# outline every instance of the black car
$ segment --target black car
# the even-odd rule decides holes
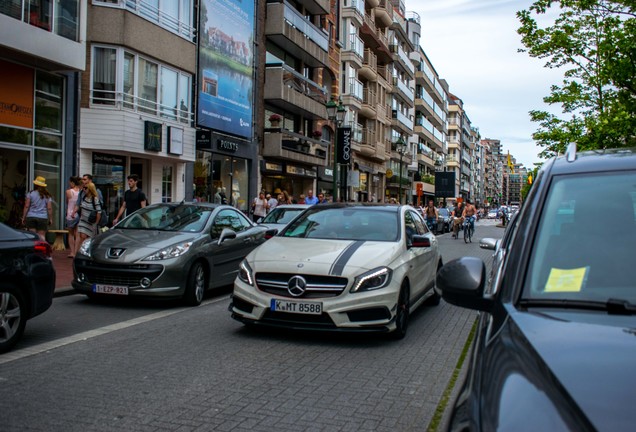
[[[481,246],[495,251],[492,267],[488,273],[482,260],[472,257],[464,257],[448,263],[438,272],[437,283],[444,299],[453,304],[481,311],[466,379],[453,408],[449,425],[450,430],[614,431],[635,429],[636,413],[632,406],[636,383],[636,279],[631,271],[636,260],[636,150],[611,150],[577,153],[574,146],[563,156],[547,161],[538,175],[524,206],[511,220],[501,240],[483,239]],[[612,224],[606,223],[608,211],[612,216]]]
[[[451,211],[446,208],[438,208],[438,222],[437,233],[446,233],[451,231],[452,227],[452,220]]]
[[[0,353],[10,350],[21,337],[25,329],[26,321],[46,311],[51,305],[55,287],[55,272],[51,258],[51,246],[45,241],[40,240],[39,235],[33,232],[17,230],[6,225],[0,223]]]

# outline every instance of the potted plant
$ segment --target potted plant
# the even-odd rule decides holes
[[[270,114],[269,120],[271,124],[272,127],[278,127],[282,118],[279,114],[275,114],[275,113],[271,115]]]
[[[320,130],[314,130],[312,133],[312,137],[315,139],[320,139],[322,135],[322,131]]]

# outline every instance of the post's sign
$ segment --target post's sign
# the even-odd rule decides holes
[[[338,129],[337,140],[337,163],[344,165],[349,165],[351,162],[351,139],[352,131],[351,127],[342,127]]]
[[[437,171],[439,172],[435,172],[435,196],[438,197],[450,198],[455,196],[455,172],[441,172]]]

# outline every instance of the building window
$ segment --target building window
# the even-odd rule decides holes
[[[161,197],[163,203],[171,202],[172,200],[173,173],[172,166],[163,166],[162,175],[162,199]]]
[[[92,79],[91,100],[92,105],[109,105],[128,110],[137,111],[165,118],[187,124],[191,123],[192,116],[191,109],[191,75],[149,60],[129,51],[125,51],[121,48],[94,46],[92,60]]]
[[[47,31],[49,31],[73,41],[79,41],[79,0],[58,0],[54,2],[50,0],[2,0],[0,3],[0,13],[22,21]]]

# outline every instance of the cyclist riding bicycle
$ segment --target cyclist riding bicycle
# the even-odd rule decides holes
[[[464,219],[464,223],[465,225],[470,224],[472,230],[474,233],[475,226],[474,226],[476,210],[475,206],[471,203],[471,201],[467,199],[466,201],[466,205],[462,215]]]
[[[427,225],[431,231],[436,231],[437,221],[438,216],[438,211],[434,204],[434,200],[429,200],[428,205],[424,209],[424,213],[426,220]]]

